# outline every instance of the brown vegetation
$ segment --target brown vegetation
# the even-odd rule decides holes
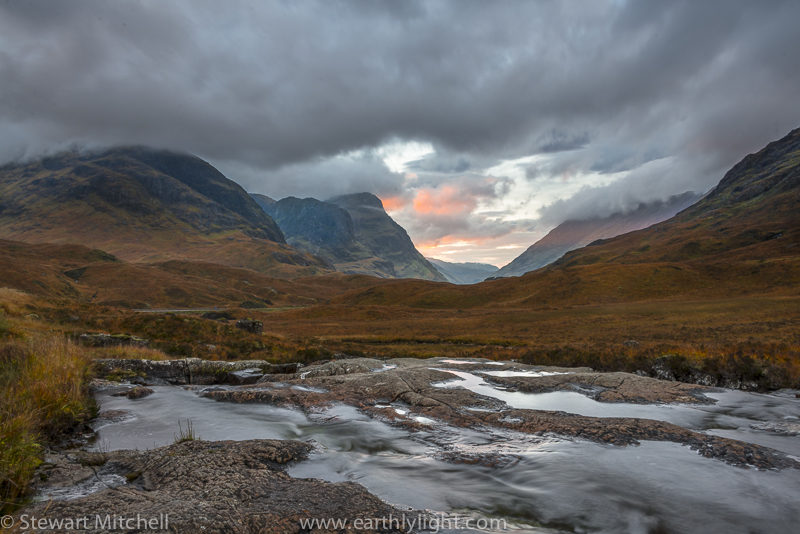
[[[76,424],[95,415],[94,403],[89,399],[86,389],[90,359],[78,346],[61,337],[42,338],[36,337],[31,339],[6,341],[0,348],[0,495],[3,513],[21,504],[34,471],[40,462],[43,445]]]

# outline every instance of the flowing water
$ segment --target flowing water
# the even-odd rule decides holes
[[[190,419],[200,438],[209,440],[266,438],[312,440],[319,445],[317,453],[288,470],[293,477],[358,482],[383,499],[395,505],[454,514],[505,519],[511,532],[593,532],[648,533],[686,532],[721,533],[746,532],[781,533],[797,532],[800,521],[800,470],[762,471],[732,467],[718,460],[705,458],[676,443],[645,442],[635,447],[617,447],[564,439],[539,437],[498,430],[477,431],[451,428],[437,421],[421,418],[429,430],[410,433],[369,417],[346,405],[309,415],[297,410],[264,405],[216,402],[179,387],[154,387],[154,395],[138,400],[110,396],[116,389],[97,392],[103,410],[124,410],[131,414],[128,418],[99,428],[98,448],[148,448],[173,443],[179,425]],[[800,416],[800,400],[787,396],[729,392],[714,394],[717,404],[698,406],[660,406],[598,403],[576,392],[537,394],[513,393],[492,387],[474,374],[452,371],[456,380],[439,385],[446,387],[462,386],[522,408],[557,410],[602,417],[619,416],[659,419],[697,430],[766,445],[800,456],[800,437],[751,430],[749,424],[764,421],[796,421]],[[494,467],[445,461],[452,452],[469,455],[493,454],[502,460]],[[408,408],[396,403],[395,409],[402,413]]]

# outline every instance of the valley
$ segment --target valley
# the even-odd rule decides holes
[[[667,220],[621,235],[597,239],[534,271],[510,278],[486,265],[427,261],[374,195],[359,194],[322,201],[251,196],[192,157],[144,149],[116,149],[96,155],[67,155],[1,170],[2,208],[0,212],[0,355],[5,363],[3,409],[17,415],[4,421],[8,511],[71,516],[113,504],[116,495],[132,496],[124,512],[152,514],[170,507],[174,526],[184,532],[196,527],[188,502],[201,502],[206,494],[188,491],[176,502],[171,483],[153,463],[156,455],[194,458],[204,475],[226,480],[232,492],[202,525],[214,533],[227,531],[229,505],[243,511],[249,529],[263,528],[257,507],[287,507],[272,517],[272,531],[291,532],[304,517],[339,517],[346,501],[347,517],[413,513],[430,520],[499,518],[524,532],[567,532],[586,528],[625,533],[641,522],[678,530],[698,520],[705,507],[723,505],[709,488],[696,493],[692,507],[681,497],[711,478],[754,490],[769,476],[768,501],[777,502],[798,490],[797,429],[800,383],[800,269],[797,214],[800,130],[735,166],[712,192]],[[604,486],[633,462],[658,466],[664,502],[653,509],[657,496],[634,480],[635,493],[581,491],[562,477],[585,477],[592,486]],[[707,531],[728,532],[732,521],[780,530],[795,522],[791,507],[768,513],[715,514]],[[238,501],[246,472],[267,495],[278,488],[295,496],[281,504],[266,498],[257,505]],[[530,501],[530,478],[515,482],[514,468],[542,475],[551,489]],[[597,511],[620,497],[636,503],[619,509],[613,521]],[[554,504],[566,496],[586,507],[580,518]],[[489,489],[511,502],[534,502],[520,507],[475,496]],[[47,416],[23,399],[38,398],[54,412]],[[54,398],[38,393],[8,394],[44,385]],[[417,490],[423,469],[437,476]],[[220,468],[208,456],[222,454],[230,468]],[[740,506],[745,498],[725,496],[725,506]],[[437,498],[454,481],[464,489]],[[180,460],[170,460],[162,469],[185,469]],[[58,367],[72,369],[68,379],[59,381]],[[273,458],[259,467],[246,458]],[[69,201],[54,202],[52,187]],[[39,446],[49,451],[41,464]]]

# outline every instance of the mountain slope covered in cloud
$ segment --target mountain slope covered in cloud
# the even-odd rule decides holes
[[[667,201],[641,205],[636,209],[627,213],[616,213],[604,218],[594,218],[586,220],[569,220],[561,224],[492,276],[496,277],[519,276],[552,263],[568,252],[585,246],[600,239],[605,239],[650,226],[667,219],[696,202],[701,196],[697,194],[689,192],[671,197]]]
[[[754,275],[769,261],[775,266],[783,260],[797,256],[798,238],[800,234],[800,129],[796,129],[780,140],[770,143],[763,149],[746,157],[725,174],[717,186],[697,203],[668,220],[648,228],[613,238],[589,247],[570,252],[551,265],[551,269],[599,263],[632,264],[659,262],[676,262],[717,263],[759,261],[753,268]]]

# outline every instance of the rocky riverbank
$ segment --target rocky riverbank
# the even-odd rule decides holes
[[[397,517],[404,513],[371,494],[362,486],[353,482],[331,483],[313,479],[295,479],[284,473],[286,466],[305,459],[313,447],[298,441],[255,440],[251,441],[189,441],[146,451],[127,450],[101,453],[52,454],[39,471],[40,481],[35,485],[40,499],[72,493],[71,497],[92,491],[99,485],[107,488],[70,500],[43,500],[27,507],[17,514],[15,532],[42,530],[26,528],[33,520],[62,521],[60,531],[76,531],[100,534],[119,531],[221,534],[236,533],[295,533],[304,531],[303,525],[306,520],[362,520],[365,526],[370,519]],[[360,529],[366,533],[406,532],[401,528],[379,528],[376,521],[375,528]],[[322,528],[314,532],[332,532],[342,529]],[[74,525],[75,521],[84,518],[85,522]],[[72,527],[63,522],[73,519]]]
[[[453,380],[455,376],[444,369],[480,371],[519,371],[533,373],[565,373],[530,377],[488,377],[495,381],[528,391],[548,391],[565,388],[584,393],[602,402],[693,403],[712,403],[702,392],[717,391],[711,388],[664,381],[623,373],[592,373],[589,369],[543,368],[509,363],[498,366],[483,362],[453,364],[446,360],[395,359],[387,362],[367,359],[354,359],[309,366],[292,375],[265,375],[258,384],[230,390],[212,390],[202,393],[206,397],[221,401],[266,403],[300,407],[306,410],[319,410],[336,403],[344,403],[406,428],[423,427],[414,416],[442,421],[454,426],[465,428],[487,426],[538,435],[552,435],[616,445],[635,445],[645,440],[674,442],[689,446],[704,456],[719,459],[738,467],[752,466],[765,469],[800,468],[800,463],[782,452],[753,444],[692,431],[671,423],[649,419],[617,417],[589,417],[564,412],[515,409],[494,398],[483,396],[467,389],[455,387],[437,387],[436,383]],[[400,414],[387,404],[400,401],[408,406],[408,414]]]
[[[542,367],[482,360],[412,359],[383,360],[362,358],[323,362],[302,367],[272,366],[266,362],[209,362],[192,359],[157,362],[142,360],[100,360],[95,367],[102,378],[132,383],[138,387],[106,394],[131,403],[155,403],[165,391],[191,390],[208,399],[233,403],[254,403],[299,408],[310,418],[327,417],[329,407],[348,404],[366,415],[440,444],[430,457],[455,464],[474,464],[490,469],[511,466],[522,459],[518,452],[488,445],[454,447],[446,434],[504,435],[515,442],[580,441],[625,447],[648,442],[670,442],[687,446],[712,462],[720,459],[731,466],[775,470],[800,468],[800,464],[793,456],[768,447],[693,430],[665,421],[638,417],[593,417],[560,411],[518,408],[483,392],[556,392],[575,392],[609,406],[659,404],[704,407],[716,402],[706,394],[720,390],[624,373],[597,373],[587,368]],[[391,506],[357,483],[294,478],[286,474],[286,466],[304,462],[315,448],[313,443],[287,440],[199,441],[181,434],[173,445],[147,450],[120,450],[108,452],[73,451],[49,454],[37,474],[36,490],[40,500],[18,512],[15,532],[25,532],[23,519],[33,517],[57,520],[88,518],[76,531],[103,533],[119,530],[105,518],[156,520],[154,532],[303,532],[306,519],[348,520],[390,517],[410,513]],[[118,403],[116,409],[101,411],[100,426],[137,418]],[[789,423],[770,424],[754,430],[792,435],[797,429]],[[404,532],[403,525],[373,525],[362,532]],[[243,374],[256,383],[233,387]],[[462,387],[464,376],[476,381],[471,388]],[[158,388],[166,384],[180,385],[182,389]],[[339,528],[316,528],[319,532],[343,530]]]

